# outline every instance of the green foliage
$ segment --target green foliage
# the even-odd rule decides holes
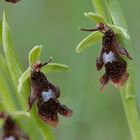
[[[130,39],[130,37],[128,33],[127,34],[127,30],[121,27],[116,25],[108,24],[109,28],[110,26],[111,28],[116,34],[120,34],[121,35],[127,39]]]
[[[101,41],[101,39],[103,36],[103,34],[97,31],[95,32],[94,32],[89,35],[80,42],[76,48],[76,52],[78,53],[82,51],[92,45],[93,45],[99,41]]]
[[[17,85],[19,77],[20,76],[22,72],[17,61],[16,55],[14,50],[13,47],[13,43],[11,37],[10,31],[6,18],[5,11],[3,14],[2,29],[2,42],[5,55],[9,70],[14,84]]]
[[[29,56],[29,65],[32,66],[33,65],[39,60],[42,48],[41,44],[40,46],[36,46],[30,51]]]
[[[42,68],[42,72],[46,73],[59,72],[65,72],[69,70],[69,67],[67,65],[56,63],[50,63],[46,65]]]
[[[30,68],[28,68],[21,76],[19,79],[18,86],[18,93],[21,93],[23,87],[24,81],[25,83],[27,79],[28,80],[30,76]]]
[[[85,16],[90,19],[96,22],[97,23],[101,23],[99,22],[106,23],[106,20],[103,18],[105,17],[103,17],[97,13],[89,12],[88,13],[84,13]]]

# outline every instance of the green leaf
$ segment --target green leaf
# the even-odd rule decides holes
[[[30,51],[29,56],[29,65],[31,66],[39,60],[42,49],[42,48],[41,44],[40,46],[36,46]]]
[[[5,109],[9,111],[10,110],[15,110],[16,108],[16,100],[13,95],[15,94],[11,93],[15,90],[10,90],[12,89],[8,86],[11,84],[12,80],[9,72],[8,67],[6,64],[6,61],[4,57],[0,54],[0,67],[1,65],[0,74],[0,86],[1,84],[0,89],[0,93],[1,93],[0,95],[2,99],[4,107],[5,107]]]
[[[29,79],[30,75],[30,68],[28,68],[21,76],[19,79],[18,86],[18,93],[21,93],[24,82],[28,79]]]
[[[97,13],[89,12],[88,13],[84,13],[85,16],[94,21],[97,23],[106,23],[106,22],[104,18],[105,17],[103,17]]]
[[[93,5],[96,12],[101,15],[106,19],[106,13],[104,4],[103,0],[92,0]]]
[[[12,95],[13,94],[10,94],[11,91],[7,82],[0,68],[0,94],[3,102],[4,108],[8,111],[12,111],[16,109],[15,103],[12,101],[14,101]]]
[[[106,0],[106,3],[111,16],[112,20],[114,24],[123,28],[127,28],[123,13],[122,14],[122,10],[120,10],[121,8],[120,3],[119,5],[118,1],[114,0]]]
[[[8,78],[9,76],[10,72],[9,74],[8,68],[6,64],[6,61],[2,54],[0,54],[0,63],[1,69],[4,73],[6,77],[6,74]],[[9,77],[8,81],[10,79]]]
[[[0,20],[0,44],[2,44],[2,22]]]
[[[18,80],[22,72],[18,63],[14,49],[11,37],[10,31],[6,18],[5,12],[3,12],[2,30],[2,42],[5,56],[9,71],[13,81],[15,88],[17,88]],[[16,91],[15,94],[16,95],[18,99],[19,105],[21,105],[22,109],[23,109],[27,108],[25,106],[25,104],[22,99],[17,93]],[[10,95],[10,92],[9,93]]]
[[[50,63],[46,65],[47,66],[42,67],[42,71],[45,73],[58,72],[62,72],[70,70],[68,69],[70,68],[66,65],[57,63]]]
[[[93,45],[102,39],[103,35],[103,34],[97,31],[95,32],[94,32],[89,35],[81,41],[78,45],[76,49],[77,54],[78,53],[82,51],[92,45]]]
[[[16,57],[12,41],[10,31],[6,18],[5,11],[3,14],[2,30],[2,39],[4,51],[6,59],[10,73],[14,83],[16,84],[14,85],[17,85],[19,77],[21,74],[21,70],[16,59]]]
[[[109,28],[110,26],[114,32],[118,34],[122,34],[126,39],[130,39],[130,37],[126,29],[125,29],[121,27],[116,25],[108,24]]]

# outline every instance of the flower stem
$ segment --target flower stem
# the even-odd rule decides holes
[[[135,83],[135,67],[134,60],[130,62],[129,60],[128,65],[128,71],[130,75],[128,80],[126,86],[120,88],[120,93],[123,105],[127,119],[131,134],[133,140],[140,140],[140,122],[137,109],[135,97],[135,87],[134,89]],[[109,20],[113,22],[116,25],[123,26],[121,27],[127,28],[126,25],[125,20],[122,13],[120,6],[117,0],[106,0],[106,4],[109,12],[110,12],[110,15],[106,15],[106,17],[110,17],[110,19]],[[107,13],[102,13],[104,10],[103,0],[92,0],[93,3],[95,8],[96,12],[103,16]],[[128,47],[128,50],[130,50],[132,54],[133,52],[133,48],[132,50],[131,42],[130,40],[126,40],[123,36],[121,39],[121,41],[126,43],[123,44],[128,44],[124,46]]]
[[[120,92],[121,97],[124,108],[128,123],[132,137],[133,140],[140,140],[140,125],[139,118],[136,105],[135,98],[136,97],[132,97],[126,98],[125,92],[126,94],[125,89],[121,89]]]

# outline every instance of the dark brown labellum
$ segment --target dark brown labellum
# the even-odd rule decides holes
[[[58,113],[66,117],[68,117],[72,115],[72,110],[71,110],[67,107],[63,105],[60,104],[60,103],[55,96],[54,96],[52,91],[50,90],[47,92],[42,92],[42,96],[38,98],[37,104],[39,111],[39,115],[42,119],[44,121],[53,127],[56,127],[58,123]]]

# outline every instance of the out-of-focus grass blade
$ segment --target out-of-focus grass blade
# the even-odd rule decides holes
[[[2,72],[1,71],[0,69],[0,94],[2,98],[3,104],[6,110],[9,111],[16,110],[16,107],[14,102],[13,104],[13,100],[12,97],[8,94],[10,94],[10,90],[6,80]]]
[[[94,21],[97,23],[106,23],[106,22],[104,18],[105,17],[103,17],[97,13],[89,12],[88,13],[84,13],[85,16]]]
[[[42,67],[42,71],[45,73],[58,72],[62,72],[70,70],[68,69],[70,68],[66,65],[57,63],[50,63],[46,65],[47,66]]]
[[[119,5],[118,1],[114,0],[106,0],[106,3],[110,13],[113,23],[118,26],[122,27],[126,29],[127,28],[126,23],[124,19],[124,17],[122,12],[123,11],[119,9],[121,9],[120,3]]]
[[[28,68],[21,76],[19,79],[18,86],[18,93],[21,93],[24,82],[30,77],[30,68]]]
[[[3,54],[0,54],[0,65],[2,70],[5,74],[6,75],[8,76],[6,77],[10,77],[10,75],[8,74],[10,74],[8,70],[8,67],[7,67],[5,58],[1,55]]]
[[[30,51],[29,56],[29,65],[31,66],[35,63],[37,63],[35,62],[39,60],[42,49],[42,48],[41,44],[40,46],[36,46]]]
[[[92,45],[93,45],[102,39],[103,35],[103,34],[97,31],[95,32],[94,32],[89,35],[81,41],[78,45],[76,49],[76,52],[79,53],[83,51],[85,49]]]
[[[10,73],[14,83],[16,84],[14,85],[17,85],[19,77],[21,74],[21,70],[16,60],[16,56],[14,52],[13,45],[11,37],[10,31],[6,18],[5,11],[3,14],[2,30],[2,39],[4,51],[6,59]]]
[[[2,44],[2,22],[0,20],[0,44]]]
[[[6,18],[5,12],[3,12],[2,30],[2,42],[5,55],[6,60],[10,74],[12,78],[14,84],[17,89],[18,80],[22,72],[16,58],[16,56],[13,45],[11,37],[10,31]],[[24,110],[26,108],[22,98],[16,93],[18,92],[14,93],[16,94],[19,101],[19,103]]]

